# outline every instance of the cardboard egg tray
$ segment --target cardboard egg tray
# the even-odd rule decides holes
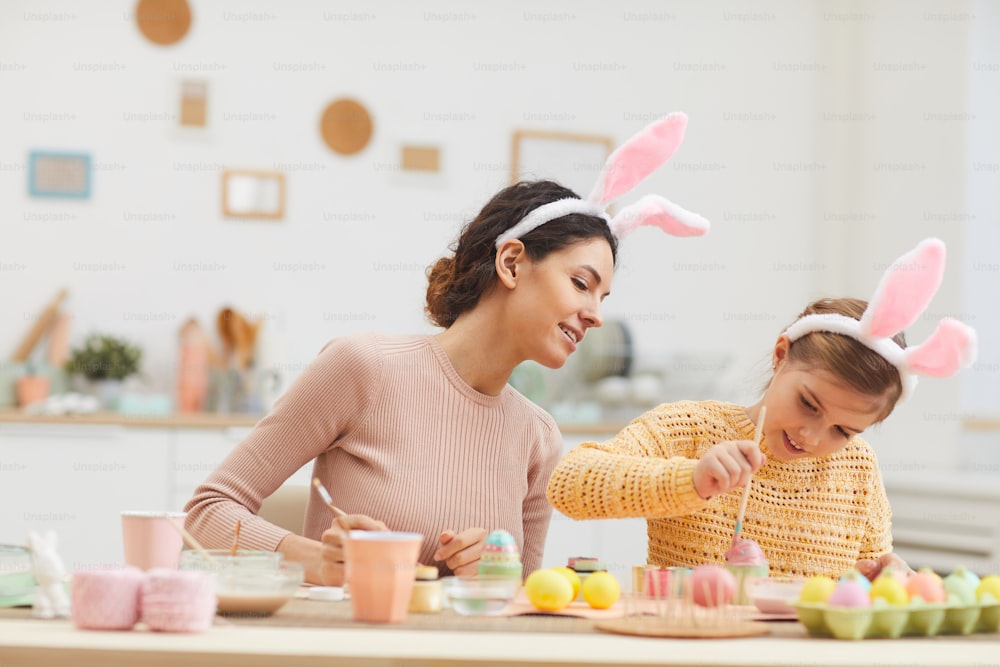
[[[905,606],[895,606],[877,603],[870,607],[835,607],[824,604],[793,602],[799,619],[811,636],[843,639],[894,638],[905,636],[934,636],[939,634],[966,635],[974,632],[989,633],[1000,633],[1000,602],[983,602],[970,605],[940,604],[912,604]]]

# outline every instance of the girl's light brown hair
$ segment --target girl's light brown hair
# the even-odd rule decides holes
[[[819,367],[835,375],[858,392],[870,396],[883,396],[887,398],[886,408],[879,421],[883,420],[892,412],[902,392],[902,383],[897,369],[884,358],[860,342],[848,336],[827,332],[812,332],[793,342],[789,348],[788,359],[808,366]],[[808,305],[797,319],[812,314],[839,314],[860,320],[868,304],[865,300],[851,298],[820,299]],[[905,335],[901,332],[892,338],[902,348],[906,347]]]

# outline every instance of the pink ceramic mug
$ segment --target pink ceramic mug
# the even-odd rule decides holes
[[[178,568],[180,555],[183,545],[183,539],[177,528],[170,524],[170,519],[182,526],[187,513],[182,512],[125,511],[121,512],[125,563],[146,570],[156,567]]]
[[[352,607],[354,620],[375,623],[398,623],[405,620],[415,577],[415,569],[420,546],[423,540],[423,534],[387,531],[366,531],[352,530],[344,539],[346,577],[351,593]]]

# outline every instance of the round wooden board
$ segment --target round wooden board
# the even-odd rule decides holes
[[[191,23],[191,12],[187,0],[139,0],[136,6],[135,13],[136,21],[141,32],[148,40],[159,45],[170,45],[182,39],[189,30]]]
[[[594,625],[597,629],[612,633],[648,637],[683,638],[734,638],[758,636],[768,634],[771,630],[766,624],[747,621],[729,621],[701,625],[683,624],[665,618],[647,617],[631,617],[598,621]]]
[[[324,111],[320,124],[321,134],[326,144],[334,151],[340,154],[349,155],[356,153],[364,148],[368,143],[372,134],[372,119],[364,106],[355,100],[344,98],[331,103]]]

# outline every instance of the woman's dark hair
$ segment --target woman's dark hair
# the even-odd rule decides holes
[[[898,370],[884,358],[860,342],[848,336],[826,332],[812,332],[795,341],[789,348],[788,356],[790,360],[821,368],[834,374],[856,390],[868,396],[886,395],[888,400],[885,414],[881,416],[880,421],[891,413],[902,392],[902,384]],[[809,304],[797,319],[812,314],[839,314],[860,320],[868,304],[865,300],[850,298],[821,299]],[[906,347],[905,335],[901,332],[892,338],[902,348]]]
[[[434,324],[447,328],[462,314],[472,309],[497,280],[495,262],[497,237],[520,221],[539,206],[565,198],[580,198],[573,191],[551,181],[519,182],[500,191],[483,208],[475,218],[464,227],[458,239],[451,247],[453,256],[439,258],[427,271],[428,284],[425,311]],[[578,213],[574,213],[547,222],[521,237],[527,256],[534,261],[539,261],[551,253],[581,241],[597,238],[604,238],[611,248],[613,261],[617,255],[617,242],[605,220],[599,217]]]

